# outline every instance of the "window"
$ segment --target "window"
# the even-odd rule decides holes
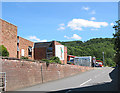
[[[21,56],[24,56],[24,49],[21,49]]]
[[[19,51],[19,45],[17,45],[17,51]]]
[[[52,51],[53,53],[53,48],[52,47],[48,47],[47,50],[47,54],[46,55],[47,59],[50,59],[53,55]]]
[[[47,50],[47,52],[52,52],[53,50],[53,48],[52,47],[48,47]]]
[[[19,43],[19,37],[17,37],[17,43]]]
[[[32,57],[32,47],[30,45],[28,48],[28,56],[31,57]]]

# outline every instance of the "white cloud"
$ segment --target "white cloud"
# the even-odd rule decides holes
[[[63,22],[62,24],[58,24],[61,26],[65,26],[65,24]]]
[[[89,14],[96,14],[95,10],[94,10]]]
[[[68,39],[69,39],[71,38],[65,35],[64,37]]]
[[[64,30],[66,28],[64,27],[60,27],[56,30]]]
[[[71,38],[76,39],[83,39],[81,37],[76,34],[73,34],[73,37]]]
[[[69,37],[65,35],[64,37],[68,39],[73,39],[78,40],[82,39],[79,35],[75,34],[74,33],[72,37]]]
[[[83,19],[73,19],[72,21],[68,22],[68,25],[67,26],[69,27],[73,30],[80,30],[81,32],[82,28],[83,27],[87,27],[100,28],[103,26],[104,27],[108,26],[108,23],[106,22],[96,22]]]
[[[93,30],[99,30],[97,29],[90,29]]]
[[[113,24],[115,23],[110,23],[111,26],[115,25]]]
[[[83,10],[89,10],[91,8],[87,7],[82,7]]]
[[[95,17],[91,17],[91,20],[96,20],[96,18]]]
[[[47,42],[47,40],[41,40],[35,36],[28,36],[28,38],[26,38],[34,42]]]
[[[56,30],[65,30],[65,24],[63,23],[61,24],[59,24],[59,28]]]

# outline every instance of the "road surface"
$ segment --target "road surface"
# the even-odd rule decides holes
[[[103,68],[97,68],[93,70],[88,71],[74,76],[58,80],[54,81],[41,84],[40,84],[30,87],[18,90],[16,91],[49,91],[56,92],[54,91],[60,92],[69,93],[77,91],[117,91],[117,68],[105,67],[101,67]]]

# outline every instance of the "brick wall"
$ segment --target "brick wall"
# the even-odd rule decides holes
[[[46,58],[46,48],[48,47],[43,46],[45,47],[42,47],[38,46],[40,47],[35,47],[34,50],[34,56],[35,60],[47,59]],[[67,64],[67,47],[64,46],[64,51],[65,49],[64,54],[64,60],[61,60],[62,65],[63,63],[66,64]],[[55,55],[55,45],[63,45],[55,41],[52,41],[53,55],[54,57]]]
[[[65,64],[67,64],[67,47],[64,47],[64,60],[65,58],[64,63]]]
[[[39,48],[34,48],[34,56],[35,60],[45,59],[46,57],[46,47],[41,47]]]
[[[43,82],[46,82],[59,79],[73,75],[89,70],[94,68],[90,67],[87,67],[71,65],[66,65],[54,64],[50,64],[47,66],[46,67],[46,63],[39,63],[27,61],[10,60],[3,59],[2,62],[2,71],[5,72],[6,72],[7,80],[7,91],[17,90],[15,89],[17,89],[26,87],[41,83],[42,83],[42,76],[43,78]],[[42,75],[41,72],[41,68],[42,70]],[[42,69],[41,67],[42,65]]]
[[[16,26],[1,19],[0,20],[0,24],[1,26],[0,25],[1,30],[0,36],[1,40],[0,45],[4,45],[7,49],[9,53],[9,57],[15,57],[16,59],[17,55],[17,26]],[[2,26],[2,29],[1,27]]]
[[[2,20],[0,18],[0,45],[2,45]]]
[[[34,42],[32,42],[28,40],[21,37],[17,37],[19,38],[19,59],[21,56],[21,50],[24,49],[24,56],[29,58],[30,59],[32,59],[33,61],[34,57],[34,49],[32,49],[32,56],[30,57],[28,55],[28,48],[29,46],[33,47],[34,46]]]

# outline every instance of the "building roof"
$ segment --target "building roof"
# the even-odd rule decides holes
[[[67,55],[67,56],[72,57],[77,57],[72,55]]]
[[[44,47],[48,47],[52,46],[52,42],[37,42],[39,43],[35,43],[34,46],[35,48]]]

